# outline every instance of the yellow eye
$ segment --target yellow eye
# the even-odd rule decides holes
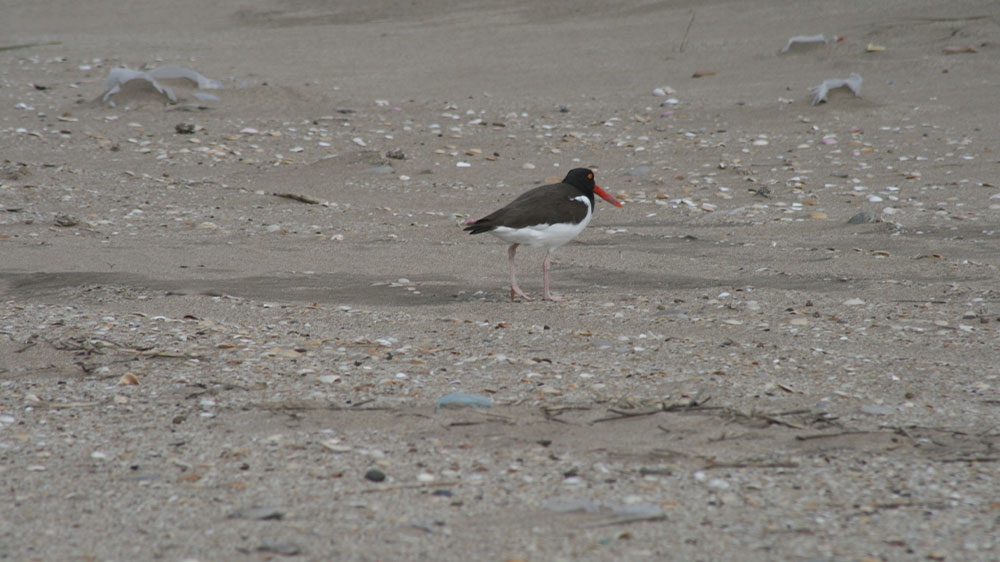
[[[588,179],[594,179],[594,175],[593,173],[589,173],[588,175]]]

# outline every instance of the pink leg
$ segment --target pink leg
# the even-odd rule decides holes
[[[543,286],[544,290],[543,295],[543,300],[547,300],[559,302],[568,300],[564,297],[551,295],[549,291],[549,273],[550,261],[552,255],[550,251],[546,256],[543,262]]]
[[[508,250],[510,274],[511,280],[510,290],[511,300],[514,301],[516,296],[519,296],[527,301],[533,300],[525,294],[523,292],[519,287],[516,281],[515,268],[515,255],[518,244],[515,243],[510,246]]]

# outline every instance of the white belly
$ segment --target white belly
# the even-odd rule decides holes
[[[580,223],[541,224],[529,227],[516,228],[498,227],[491,231],[492,234],[507,242],[545,248],[550,252],[574,239],[584,230],[591,220],[592,214],[588,208],[588,213]]]

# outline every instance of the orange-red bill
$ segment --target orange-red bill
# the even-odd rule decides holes
[[[623,203],[618,200],[609,194],[600,187],[595,185],[594,189],[594,193],[617,207],[623,207]]]

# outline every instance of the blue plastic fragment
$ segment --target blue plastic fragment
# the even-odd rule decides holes
[[[492,406],[492,400],[488,397],[479,395],[462,393],[450,393],[441,397],[437,404],[437,408],[456,408],[469,407],[488,408]]]

